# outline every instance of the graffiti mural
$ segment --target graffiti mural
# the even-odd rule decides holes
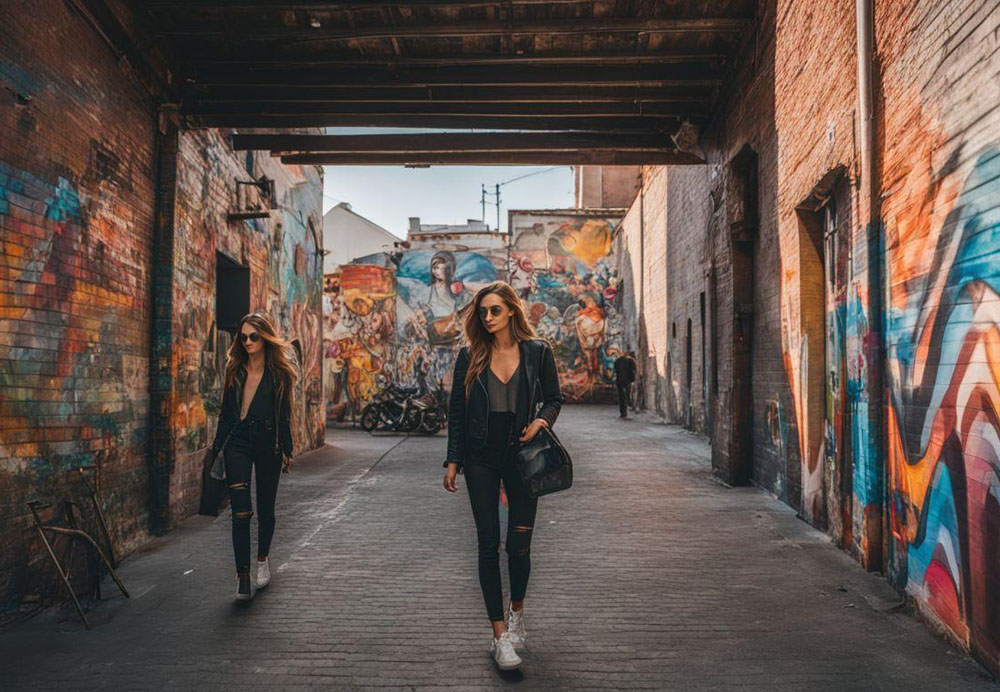
[[[481,286],[499,279],[509,280],[525,301],[530,322],[553,346],[566,399],[573,402],[610,401],[613,397],[613,362],[625,346],[611,236],[620,220],[571,210],[556,212],[511,212],[512,236],[489,231],[410,233],[408,250],[393,257],[378,255],[362,258],[327,276],[324,297],[324,338],[327,417],[339,420],[358,413],[380,388],[380,381],[391,381],[407,386],[450,389],[454,359],[463,342],[463,323],[473,296]]]
[[[502,277],[506,256],[502,236],[491,234],[494,238],[478,239],[483,247],[470,247],[447,237],[413,243],[414,249],[400,257],[397,275],[398,285],[396,351],[393,374],[399,382],[412,386],[420,386],[422,382],[432,387],[442,382],[450,389],[454,358],[463,341],[463,323],[471,300],[479,288]]]
[[[326,365],[327,418],[340,420],[347,416],[356,416],[380,389],[378,378],[386,372],[387,363],[391,360],[396,316],[396,284],[394,271],[390,268],[368,265],[341,265],[340,272],[325,275],[324,296],[324,354]]]
[[[624,350],[625,336],[618,295],[619,283],[612,247],[612,235],[621,219],[568,212],[528,212],[511,212],[512,241],[509,265],[510,282],[525,300],[529,318],[536,330],[553,345],[564,395],[568,401],[609,402],[613,397],[613,361]]]
[[[926,169],[919,202],[887,228],[888,254],[887,366],[889,383],[888,454],[894,578],[956,636],[992,661],[1000,655],[1000,260],[1000,149],[991,146],[974,157],[971,170],[938,176]]]

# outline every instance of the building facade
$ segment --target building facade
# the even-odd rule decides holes
[[[349,203],[341,202],[330,209],[323,215],[323,228],[325,256],[323,273],[327,274],[336,271],[339,266],[358,258],[382,252],[390,252],[401,239],[382,227],[354,211]]]
[[[143,84],[81,15],[63,3],[44,1],[35,9],[46,21],[29,21],[26,12],[0,12],[0,82],[5,87],[0,117],[0,233],[5,261],[0,299],[0,489],[4,519],[0,524],[0,621],[12,620],[59,589],[43,546],[33,537],[27,500],[86,499],[76,467],[100,465],[105,512],[118,558],[198,509],[202,458],[214,435],[225,353],[230,343],[234,309],[267,311],[294,344],[301,374],[293,417],[296,452],[322,445],[321,318],[321,170],[315,167],[284,166],[267,156],[233,152],[223,131],[186,129],[168,112],[157,110]]]
[[[637,325],[627,338],[640,352],[643,404],[670,419],[710,435],[715,473],[729,483],[756,483],[789,504],[872,570],[882,571],[933,623],[995,671],[1000,671],[1000,384],[996,345],[1000,255],[999,103],[977,95],[996,92],[996,9],[981,1],[875,3],[874,15],[860,24],[854,1],[819,4],[789,2],[759,3],[756,25],[724,90],[723,108],[700,133],[707,166],[644,168],[642,190],[624,218],[618,252],[627,301],[625,323]],[[864,51],[866,26],[874,37],[871,56]]]

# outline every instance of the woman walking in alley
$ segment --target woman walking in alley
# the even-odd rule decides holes
[[[539,340],[527,319],[522,301],[506,282],[496,282],[479,289],[465,318],[464,329],[468,345],[460,350],[455,364],[449,408],[449,433],[444,488],[451,492],[457,492],[456,475],[464,470],[478,538],[478,575],[493,633],[491,654],[501,670],[516,669],[522,662],[516,651],[524,648],[526,638],[523,606],[530,568],[530,545],[538,500],[528,495],[513,458],[519,444],[532,440],[542,427],[552,427],[563,403],[554,358],[546,342]],[[499,562],[499,497],[501,481],[507,495],[509,508],[506,542],[511,600],[505,618]]]
[[[275,527],[275,503],[281,470],[290,470],[292,450],[290,421],[291,397],[297,373],[288,355],[288,343],[278,336],[268,317],[256,311],[242,318],[237,338],[228,351],[220,418],[213,446],[214,454],[222,453],[232,512],[232,537],[238,580],[236,599],[240,601],[252,600],[256,588],[266,587],[270,580],[268,555]],[[258,520],[258,543],[255,580],[251,578],[251,547],[250,526],[253,513],[250,488],[252,471],[256,468],[256,493]]]

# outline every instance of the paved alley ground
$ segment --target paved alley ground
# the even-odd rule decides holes
[[[880,577],[870,575],[785,506],[754,488],[729,489],[711,480],[707,444],[697,436],[647,419],[620,421],[612,407],[566,407],[558,427],[577,464],[574,488],[540,500],[526,613],[530,645],[521,673],[498,675],[487,658],[489,631],[476,577],[474,529],[465,489],[454,497],[440,487],[445,438],[371,436],[354,430],[329,430],[327,447],[299,457],[294,474],[281,478],[272,583],[248,608],[234,605],[228,512],[217,519],[197,517],[125,562],[120,572],[134,597],[128,602],[115,593],[90,613],[96,628],[87,633],[71,611],[51,611],[0,634],[0,690],[270,690],[331,689],[466,690],[495,689],[802,690],[997,691],[984,669],[919,623]]]

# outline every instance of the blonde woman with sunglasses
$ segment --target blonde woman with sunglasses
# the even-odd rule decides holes
[[[227,354],[222,405],[213,450],[217,454],[224,451],[225,475],[230,497],[232,514],[232,537],[237,575],[236,601],[251,601],[257,588],[265,587],[271,580],[268,557],[275,526],[275,505],[280,472],[290,470],[293,447],[290,423],[291,399],[296,378],[296,370],[289,356],[289,343],[278,336],[269,318],[257,311],[242,318],[237,336]],[[251,575],[251,543],[250,528],[253,511],[250,487],[254,468],[256,472],[256,500],[258,519],[258,542],[255,579]]]
[[[530,548],[538,501],[527,493],[513,459],[519,444],[531,441],[541,428],[553,426],[562,403],[555,361],[547,342],[539,340],[527,319],[521,299],[509,284],[499,281],[479,289],[465,318],[466,347],[462,348],[456,360],[449,407],[448,448],[445,464],[444,489],[457,493],[457,474],[464,472],[478,538],[478,571],[480,584],[493,634],[490,652],[498,668],[511,671],[523,662],[517,652],[526,648],[526,633],[523,607],[531,564]],[[511,602],[504,613],[499,560],[500,533],[498,504],[501,482],[506,492],[509,507],[506,546]]]

